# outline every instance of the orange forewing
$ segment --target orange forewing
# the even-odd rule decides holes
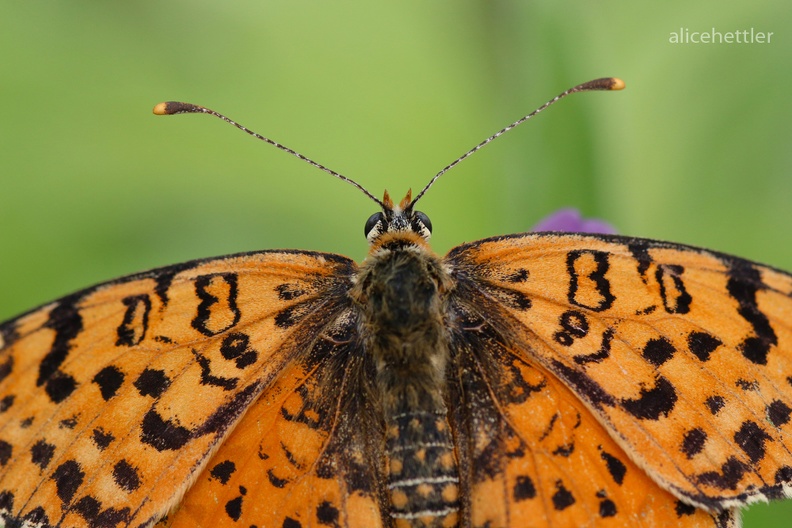
[[[266,388],[295,352],[296,319],[326,306],[345,285],[355,264],[341,257],[301,252],[261,252],[197,262],[151,271],[79,292],[4,324],[0,364],[5,365],[0,391],[3,408],[0,429],[4,462],[0,470],[0,490],[6,514],[27,520],[79,527],[103,522],[136,525],[155,520],[174,507],[250,403]]]

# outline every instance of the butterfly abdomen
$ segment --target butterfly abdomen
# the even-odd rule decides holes
[[[384,452],[386,461],[385,474],[391,505],[388,514],[396,527],[452,527],[457,525],[459,506],[458,493],[459,485],[458,465],[445,405],[445,368],[448,358],[448,342],[443,313],[443,293],[451,282],[436,258],[427,251],[404,241],[404,245],[374,252],[362,268],[352,295],[361,307],[361,333],[376,368],[376,382],[386,434]]]
[[[414,411],[393,416],[387,424],[386,450],[388,485],[392,506],[390,514],[397,527],[451,527],[457,524],[459,505],[458,498],[459,484],[457,463],[445,410],[438,409],[434,412]]]

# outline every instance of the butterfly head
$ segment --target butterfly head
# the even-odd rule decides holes
[[[432,227],[431,222],[426,214],[420,211],[414,210],[413,206],[416,200],[412,200],[412,193],[410,189],[398,205],[394,204],[386,190],[381,204],[383,210],[370,216],[365,225],[364,232],[366,237],[370,244],[374,244],[381,236],[387,233],[403,233],[412,232],[426,240],[430,239]]]

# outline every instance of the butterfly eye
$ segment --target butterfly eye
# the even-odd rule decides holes
[[[420,211],[415,211],[414,215],[413,224],[413,230],[422,236],[423,238],[428,239],[431,235],[432,229],[432,225],[430,220],[428,216],[424,213]]]
[[[382,230],[382,226],[381,224],[385,222],[385,216],[381,211],[370,216],[366,222],[364,229],[364,233],[367,239],[371,240],[377,236]],[[376,228],[379,226],[379,229]]]

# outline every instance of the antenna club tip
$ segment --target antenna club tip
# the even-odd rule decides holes
[[[166,115],[170,112],[167,111],[168,102],[161,102],[154,106],[153,110],[153,114],[158,115]]]
[[[161,102],[154,106],[153,111],[154,115],[172,115],[182,113],[199,113],[204,111],[203,107],[198,106],[193,104],[173,101],[168,101],[166,102]]]
[[[593,80],[576,86],[565,93],[565,95],[569,93],[591,91],[607,91],[620,90],[624,89],[626,85],[624,81],[618,78],[612,77],[606,77]]]

